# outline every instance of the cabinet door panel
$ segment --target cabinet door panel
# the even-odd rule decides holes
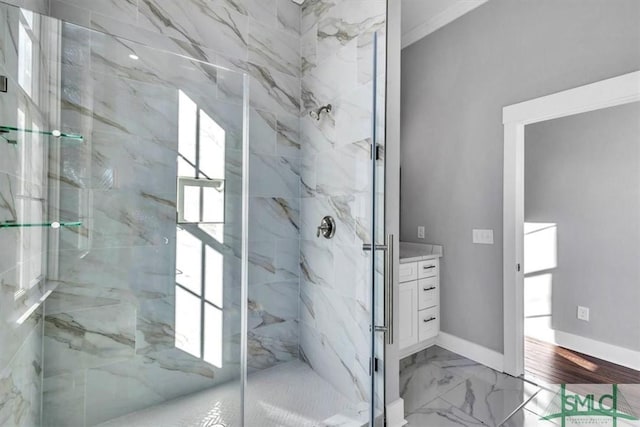
[[[400,264],[399,273],[399,280],[401,283],[416,280],[418,277],[418,270],[417,272],[418,265],[417,261],[416,262],[408,263]]]
[[[399,284],[399,349],[408,347],[418,342],[417,312],[417,281]]]

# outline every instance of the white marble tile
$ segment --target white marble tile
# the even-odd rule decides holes
[[[93,129],[97,131],[124,133],[163,140],[175,140],[177,136],[178,98],[177,90],[154,84],[147,84],[137,81],[108,77],[104,75],[93,75]]]
[[[247,364],[251,372],[271,367],[281,363],[297,359],[299,355],[298,350],[298,341],[287,341],[278,337],[278,335],[285,337],[289,336],[293,337],[293,329],[297,329],[297,325],[292,323],[290,326],[286,324],[280,324],[269,332],[276,332],[273,339],[268,334],[253,330],[248,332],[248,348]]]
[[[310,70],[316,66],[317,62],[317,24],[310,29],[302,34],[300,42],[301,46],[301,74],[304,76],[308,74]]]
[[[146,354],[172,348],[176,345],[176,331],[175,327],[176,317],[176,302],[175,297],[146,299],[140,299],[136,311],[136,332],[135,345],[137,354]]]
[[[537,415],[525,409],[521,409],[512,416],[501,425],[504,427],[545,427],[543,426],[552,427],[559,424],[553,420],[541,420],[539,415]]]
[[[306,0],[301,7],[301,31],[306,33],[310,29],[322,19],[322,17],[329,13],[330,9],[335,6],[335,3],[323,0]]]
[[[43,427],[58,427],[64,425],[85,426],[85,370],[80,370],[70,374],[66,374],[45,378],[43,384],[43,412],[42,423]]]
[[[300,95],[301,91],[299,78],[253,63],[248,63],[248,72],[250,76],[250,99],[251,105],[258,109],[273,112],[277,114],[283,113],[293,115],[299,114],[300,106]]]
[[[276,28],[277,24],[277,9],[276,0],[244,0],[246,4],[246,8],[250,17],[253,18],[250,21],[250,26],[252,27],[257,24],[262,24],[269,28]]]
[[[169,245],[154,247],[122,247],[103,249],[93,249],[80,257],[77,253],[70,251],[61,253],[61,278],[65,281],[79,285],[107,291],[116,290],[120,292],[125,291],[134,296],[150,298],[164,297],[173,295],[175,283],[174,249]],[[122,301],[127,301],[124,297],[120,297]]]
[[[26,336],[20,342],[20,348],[9,365],[5,369],[0,368],[0,425],[8,425],[26,427],[38,424],[40,420],[42,389],[42,319],[40,314],[34,315],[38,320]],[[3,341],[3,346],[7,341]],[[4,349],[0,349],[1,354]]]
[[[277,0],[277,10],[278,28],[285,31],[288,31],[299,36],[300,33],[301,17],[301,7],[295,3],[288,0]]]
[[[187,0],[179,4],[171,0],[145,0],[139,4],[138,24],[144,28],[162,33],[167,36],[229,54],[239,58],[244,58],[246,53],[248,26],[248,17],[230,8],[210,3],[203,3],[197,0]]]
[[[279,114],[277,118],[277,152],[279,155],[291,157],[300,157],[300,140],[299,117],[285,114]]]
[[[250,196],[272,197],[295,198],[299,197],[299,180],[300,182],[299,160],[295,158],[280,156],[274,156],[255,153],[250,156],[250,166],[251,170],[250,179]]]
[[[6,2],[7,4],[27,9],[36,12],[46,14],[48,10],[48,5],[47,0],[7,0]]]
[[[97,13],[117,19],[124,22],[135,23],[137,18],[138,0],[63,0],[63,2],[71,6],[79,7]]]
[[[386,2],[382,0],[353,0],[337,3],[329,8],[325,8],[318,20],[318,57],[323,58],[332,54],[338,49],[365,34],[373,32],[383,28],[385,23]]]
[[[298,199],[288,199],[277,197],[250,197],[249,208],[249,240],[253,242],[277,239],[297,239],[299,231],[299,212]]]
[[[270,112],[253,109],[250,110],[250,137],[249,147],[252,153],[259,153],[271,155],[276,155],[276,149],[277,127],[276,116]]]
[[[488,382],[476,377],[467,377],[465,381],[440,397],[444,400],[449,402],[468,415],[480,420],[490,426],[497,426],[525,400],[525,387],[523,381],[511,377],[512,381],[505,379],[500,379],[495,382]]]
[[[80,25],[87,28],[91,28],[91,12],[87,9],[83,9],[69,4],[62,0],[49,0],[49,8],[48,15],[58,19],[67,22],[67,24],[62,25],[70,25],[69,23],[73,23],[75,25]]]
[[[412,427],[435,426],[441,427],[480,426],[485,426],[482,422],[470,416],[456,407],[441,399],[437,399],[406,417],[408,422],[407,426]]]
[[[301,280],[320,286],[329,287],[333,286],[335,275],[333,259],[334,259],[333,246],[331,242],[316,239],[312,240],[301,240],[300,245],[300,256]]]
[[[60,147],[61,155],[65,160],[59,174],[50,173],[50,178],[75,185],[86,189],[107,190],[117,189],[143,191],[150,194],[162,195],[168,193],[172,187],[175,187],[177,147],[169,147],[169,143],[160,144],[155,141],[129,135],[114,133],[93,132],[84,144],[65,144]],[[153,175],[158,179],[150,180],[145,178]]]
[[[308,69],[303,75],[302,81],[303,107],[305,111],[336,101],[342,95],[354,89],[357,85],[357,45],[355,41],[333,52],[328,56],[322,59],[316,59],[316,66]]]
[[[358,356],[355,350],[349,347],[339,347],[329,340],[330,334],[327,329],[325,333],[301,322],[300,341],[301,356],[315,371],[349,399],[355,401],[363,401],[367,399],[368,393],[368,383],[366,379],[368,375],[368,370],[364,376],[357,372],[353,365]]]
[[[355,143],[337,147],[334,150],[325,152],[324,155],[317,159],[317,164],[316,189],[319,194],[330,196],[351,196],[368,194],[372,187],[371,182],[372,177],[370,155],[370,144],[365,141]]]
[[[248,307],[249,313],[249,328],[256,333],[269,329],[273,325],[282,324],[288,322],[296,323],[298,311],[297,301],[298,299],[298,283],[292,282],[275,282],[250,286]],[[291,332],[286,333],[291,335],[287,337],[279,337],[284,341],[293,342],[297,341],[297,327],[294,326]]]
[[[465,379],[446,371],[432,363],[426,363],[414,367],[414,369],[400,371],[400,394],[404,401],[405,405],[405,413],[411,413],[443,394],[462,383]]]
[[[135,308],[127,303],[119,305],[95,308],[71,313],[64,313],[49,315],[45,317],[45,346],[46,350],[44,358],[44,376],[48,377],[73,372],[79,369],[95,367],[131,358],[135,355],[135,329],[136,321]]]
[[[254,285],[277,282],[298,280],[299,274],[299,243],[298,239],[279,239],[277,240],[272,240],[252,242],[249,248],[249,284]]]
[[[121,302],[126,301],[134,302],[134,295],[128,290],[112,288],[100,288],[85,284],[79,283],[60,281],[55,281],[56,285],[56,289],[46,300],[44,306],[46,315],[55,314],[68,313],[89,308],[93,308],[120,304]]]
[[[249,32],[249,61],[295,77],[300,75],[300,43],[297,35],[271,28],[267,25],[257,21],[251,21]]]
[[[9,366],[34,330],[40,326],[40,334],[41,332],[41,326],[42,310],[37,310],[21,324],[16,323],[17,318],[23,314],[30,306],[25,304],[25,298],[16,300],[14,295],[17,290],[15,284],[17,280],[17,269],[12,269],[0,275],[0,341],[3,345],[0,348],[0,373]]]
[[[373,84],[370,83],[356,87],[353,91],[346,94],[336,103],[334,112],[336,127],[336,138],[339,144],[343,144],[352,143],[372,138],[373,124],[373,99],[374,95],[373,88]]]

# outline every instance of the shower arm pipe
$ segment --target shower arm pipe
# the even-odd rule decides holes
[[[315,119],[319,121],[321,117],[322,113],[327,112],[325,113],[329,113],[332,111],[332,107],[331,103],[326,105],[322,106],[315,110],[311,110],[310,112],[310,116]]]

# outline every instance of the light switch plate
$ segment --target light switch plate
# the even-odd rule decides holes
[[[490,244],[490,245],[494,244],[493,229],[473,229],[473,243],[476,244]]]
[[[418,230],[417,237],[421,239],[424,239],[425,237],[425,227],[423,226],[418,226]]]

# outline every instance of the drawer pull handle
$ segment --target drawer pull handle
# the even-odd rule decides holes
[[[423,288],[423,291],[429,291],[437,289],[435,288],[437,287],[433,286],[428,288]]]
[[[423,322],[426,323],[430,322],[437,319],[435,318],[437,317],[432,317],[428,319],[424,319]]]
[[[435,265],[430,265],[432,266],[423,266],[424,271],[425,270],[432,269],[436,267]]]

